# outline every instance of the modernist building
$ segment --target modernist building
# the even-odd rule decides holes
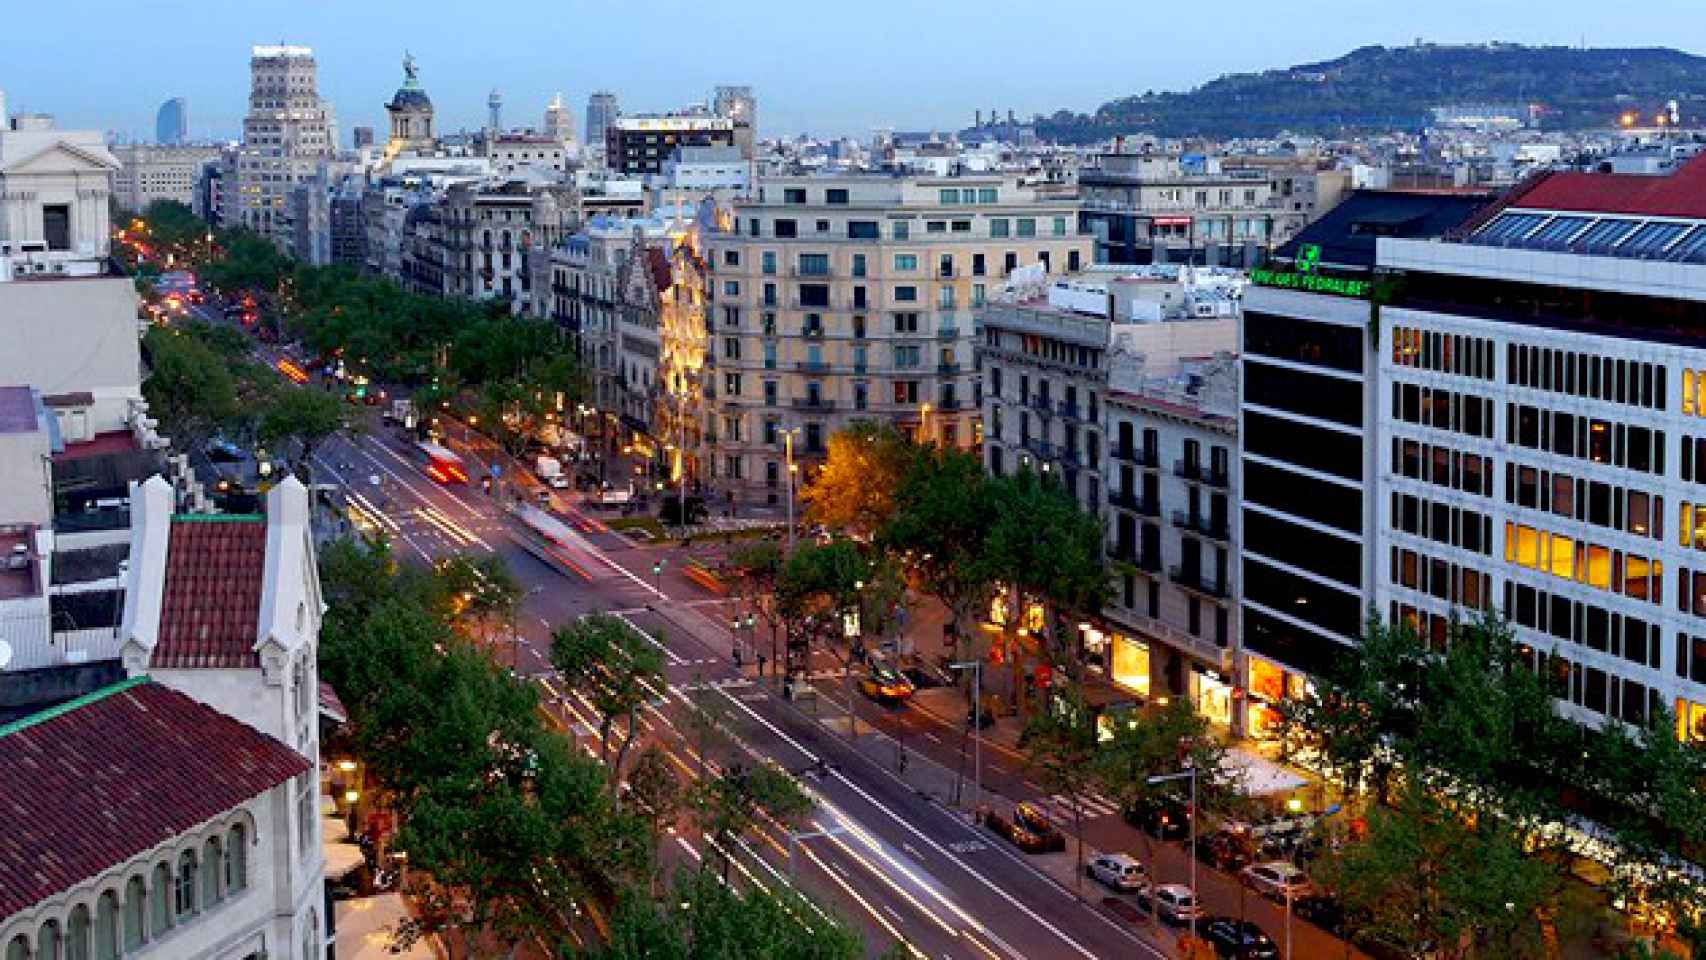
[[[189,138],[189,123],[187,101],[181,97],[175,97],[165,101],[158,110],[156,120],[156,143],[163,146],[183,145]]]
[[[787,437],[793,434],[792,453],[809,464],[825,455],[828,434],[855,420],[885,420],[923,439],[969,448],[979,441],[973,314],[999,291],[1008,275],[1021,266],[1071,272],[1089,262],[1089,241],[1078,233],[1075,201],[1045,199],[1010,176],[918,178],[872,176],[762,178],[752,197],[736,201],[706,235],[713,317],[712,344],[717,375],[707,388],[717,410],[707,432],[717,437],[712,471],[720,484],[741,496],[778,504],[785,491]]]
[[[445,292],[473,299],[499,299],[509,302],[517,315],[526,311],[533,302],[532,290],[536,272],[543,272],[546,259],[540,256],[567,233],[579,211],[573,187],[553,186],[526,177],[488,185],[465,183],[453,185],[445,194],[438,212],[448,253],[442,258]]]
[[[1113,153],[1098,156],[1094,165],[1081,170],[1077,179],[1083,198],[1082,222],[1086,231],[1094,236],[1097,263],[1181,263],[1251,267],[1259,263],[1268,252],[1288,240],[1312,218],[1314,209],[1297,209],[1274,174],[1263,169],[1223,167],[1218,159],[1200,158],[1189,164],[1174,156]]]
[[[194,209],[200,183],[207,175],[207,167],[220,161],[221,151],[218,146],[164,146],[133,144],[112,146],[111,151],[119,165],[114,178],[113,197],[120,210],[142,212],[154,201],[173,201]]]
[[[584,129],[585,143],[590,149],[602,153],[606,148],[609,128],[621,114],[617,96],[613,93],[606,91],[599,91],[591,94],[588,99]]]
[[[1258,733],[1267,721],[1266,705],[1301,691],[1307,675],[1323,673],[1341,651],[1357,643],[1376,595],[1379,424],[1385,413],[1370,334],[1376,239],[1383,237],[1438,237],[1469,219],[1487,197],[1359,190],[1275,254],[1281,269],[1256,272],[1244,299],[1237,465],[1232,481],[1241,498],[1233,532],[1240,551],[1236,582],[1251,709],[1248,729]]]
[[[688,115],[651,115],[613,118],[608,124],[606,135],[606,164],[610,169],[623,174],[657,174],[678,147],[731,146],[735,144],[736,123],[731,118],[700,113]]]
[[[1404,276],[1394,302],[1382,311],[1373,356],[1381,385],[1376,397],[1373,600],[1377,611],[1438,641],[1452,612],[1492,607],[1506,615],[1522,644],[1563,684],[1563,711],[1583,723],[1644,722],[1661,708],[1675,713],[1679,738],[1706,738],[1706,482],[1706,159],[1696,158],[1667,175],[1551,173],[1534,177],[1447,242],[1381,239],[1377,265]]]
[[[334,157],[336,149],[336,127],[329,104],[318,95],[317,70],[312,50],[303,46],[254,46],[251,61],[252,83],[242,145],[235,171],[235,202],[226,205],[233,221],[264,234],[286,249],[293,242],[289,207],[292,188],[316,176],[321,163]]]

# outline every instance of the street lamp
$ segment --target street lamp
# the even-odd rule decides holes
[[[928,443],[930,440],[929,423],[929,417],[932,407],[931,403],[926,402],[921,405],[921,423],[920,428],[921,432],[920,443]]]
[[[800,430],[797,426],[784,431],[785,454],[787,478],[787,510],[788,532],[787,546],[789,555],[794,551],[796,535],[794,519],[794,491],[797,466],[794,462],[792,452],[794,435]]]
[[[973,718],[975,803],[974,808],[981,806],[982,797],[981,788],[981,685],[982,660],[970,660],[950,663],[948,668],[956,671],[969,669],[973,671],[974,695]]]
[[[1188,858],[1190,865],[1190,885],[1193,907],[1190,920],[1190,935],[1194,940],[1196,936],[1196,918],[1200,910],[1200,902],[1198,898],[1196,841],[1198,770],[1194,767],[1187,767],[1179,772],[1148,777],[1146,781],[1148,785],[1153,786],[1188,778],[1190,782]]]

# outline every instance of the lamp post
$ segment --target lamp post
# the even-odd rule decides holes
[[[982,660],[970,660],[950,663],[948,668],[956,671],[969,669],[973,671],[974,695],[973,715],[974,765],[975,802],[974,809],[981,805],[981,682]]]
[[[787,550],[789,556],[794,552],[796,536],[794,518],[794,479],[797,469],[792,456],[792,438],[799,428],[795,427],[784,431],[785,453],[787,480],[787,521],[788,525]]]
[[[1196,918],[1200,910],[1200,902],[1198,898],[1196,842],[1198,770],[1194,767],[1187,767],[1183,770],[1175,773],[1151,776],[1147,778],[1147,784],[1153,786],[1188,778],[1190,782],[1188,857],[1190,864],[1190,886],[1192,898],[1192,909],[1189,927],[1191,938],[1196,939]]]

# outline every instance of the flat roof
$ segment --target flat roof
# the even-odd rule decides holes
[[[0,433],[23,433],[34,432],[38,427],[37,408],[32,389],[25,386],[0,387]]]

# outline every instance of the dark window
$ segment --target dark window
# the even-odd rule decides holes
[[[1362,524],[1362,503],[1360,490],[1321,480],[1253,461],[1245,461],[1242,484],[1246,500],[1355,534],[1360,533]]]
[[[1362,614],[1358,596],[1286,572],[1252,558],[1246,558],[1242,569],[1244,598],[1273,610],[1341,635],[1357,636]]]
[[[843,188],[831,188],[826,190],[825,200],[826,204],[833,205],[846,205],[849,201],[849,194],[847,189]]]
[[[1311,530],[1247,508],[1243,513],[1244,544],[1248,550],[1356,588],[1361,588],[1361,544],[1329,534]]]
[[[778,219],[774,221],[774,235],[779,238],[795,238],[798,234],[796,221],[789,219]]]
[[[799,288],[800,306],[805,307],[829,307],[829,286],[825,284],[801,284]]]
[[[1247,361],[1244,366],[1246,398],[1248,402],[1354,426],[1361,426],[1363,417],[1362,386],[1359,382],[1256,362]]]
[[[1334,668],[1351,650],[1351,642],[1360,635],[1360,629],[1346,635],[1346,643],[1335,642],[1254,609],[1244,609],[1242,613],[1244,646],[1249,650],[1303,672],[1320,676],[1331,675]]]
[[[1245,412],[1246,448],[1249,452],[1357,481],[1361,481],[1363,462],[1361,437],[1252,411]]]
[[[878,223],[874,221],[849,221],[847,225],[847,234],[850,239],[879,239],[879,230]]]
[[[1245,349],[1247,353],[1338,369],[1354,373],[1362,373],[1364,360],[1363,333],[1361,327],[1346,327],[1248,310],[1245,315]]]

